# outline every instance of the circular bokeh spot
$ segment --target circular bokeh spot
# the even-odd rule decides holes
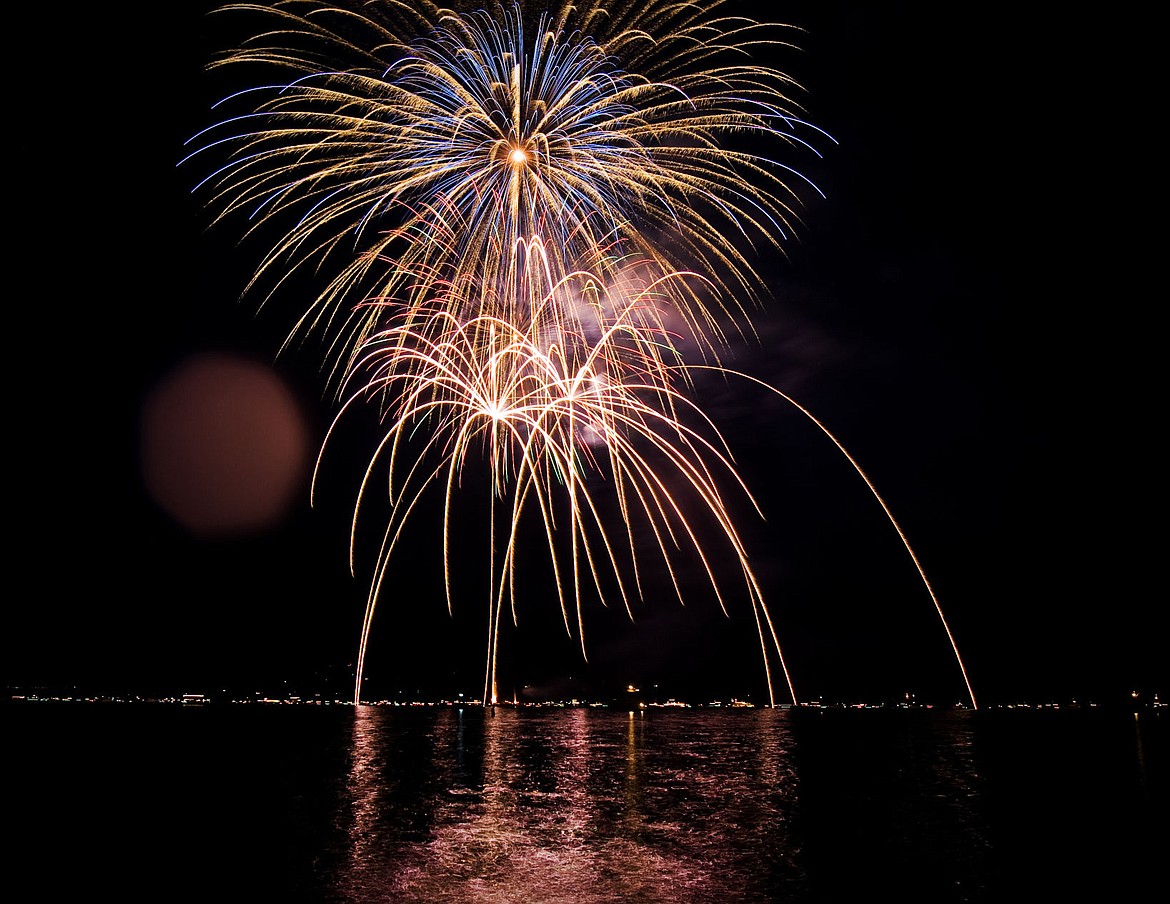
[[[231,354],[205,353],[185,361],[157,385],[144,402],[141,423],[141,461],[144,484],[153,498],[172,518],[196,534],[216,536],[261,532],[281,522],[290,512],[307,474],[307,427],[299,403],[285,382],[269,367]]]

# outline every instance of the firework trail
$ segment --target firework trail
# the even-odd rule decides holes
[[[466,10],[385,0],[334,5],[318,0],[285,0],[269,4],[231,4],[216,12],[259,19],[246,39],[211,65],[278,72],[278,81],[225,97],[221,121],[192,138],[189,160],[221,159],[200,184],[219,220],[246,217],[245,234],[274,235],[246,291],[265,297],[312,284],[314,296],[290,328],[283,348],[314,337],[323,344],[327,380],[342,408],[377,405],[385,428],[359,492],[351,535],[351,565],[359,515],[377,465],[386,465],[391,509],[367,602],[354,692],[358,701],[373,616],[401,530],[431,487],[443,489],[445,585],[451,607],[449,529],[456,492],[471,460],[486,463],[491,485],[489,623],[484,703],[492,697],[501,614],[515,607],[518,529],[524,517],[542,524],[566,630],[584,646],[582,594],[612,586],[628,611],[643,582],[634,525],[647,526],[680,600],[679,555],[698,560],[720,605],[727,609],[706,548],[685,512],[697,506],[733,554],[755,614],[772,703],[771,649],[797,702],[770,616],[725,503],[724,486],[749,495],[719,432],[686,393],[693,365],[719,369],[730,331],[748,333],[761,282],[751,262],[763,248],[778,251],[798,224],[799,191],[816,188],[774,153],[776,147],[816,153],[811,141],[829,137],[806,121],[793,95],[800,86],[761,60],[788,46],[785,29],[729,14],[720,0],[701,7],[664,0],[612,6],[599,0],[541,9],[499,1]],[[613,524],[603,515],[602,492],[619,513]],[[682,347],[693,348],[703,364],[684,363]],[[884,501],[850,457],[889,517]]]
[[[445,576],[451,608],[449,531],[456,491],[468,463],[486,460],[492,487],[492,584],[485,700],[494,686],[500,614],[509,603],[515,620],[517,536],[526,508],[542,523],[566,631],[577,634],[584,656],[583,584],[605,600],[607,575],[631,618],[631,596],[641,597],[641,556],[636,538],[647,527],[680,601],[685,595],[675,565],[681,559],[699,563],[714,596],[727,612],[707,542],[700,542],[693,514],[685,514],[680,495],[695,501],[719,530],[739,569],[758,619],[765,622],[791,692],[792,687],[761,593],[723,499],[718,473],[748,494],[715,427],[677,387],[682,366],[665,364],[660,349],[669,342],[641,315],[668,291],[665,279],[632,291],[627,280],[622,308],[605,318],[602,334],[591,338],[565,329],[558,313],[570,303],[601,308],[604,288],[593,274],[578,272],[554,283],[524,321],[483,314],[460,320],[439,301],[428,317],[399,322],[370,338],[353,373],[357,387],[341,409],[376,398],[391,398],[383,441],[367,470],[363,495],[380,458],[387,458],[392,509],[365,613],[357,679],[360,686],[370,625],[392,551],[424,493],[436,485],[443,487]],[[528,277],[537,283],[550,278],[549,260],[534,247]],[[417,435],[423,448],[405,456],[402,449]],[[354,513],[353,541],[362,504],[360,493]],[[602,513],[612,507],[618,513],[615,526]],[[567,553],[556,541],[563,532],[569,536]],[[498,509],[502,528],[495,537]],[[615,504],[603,506],[600,493]]]

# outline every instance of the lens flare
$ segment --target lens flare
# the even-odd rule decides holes
[[[804,119],[795,82],[771,64],[792,29],[733,15],[722,0],[700,6],[663,0],[631,4],[551,1],[548,10],[497,0],[461,9],[392,0],[347,3],[286,0],[224,6],[218,13],[260,18],[261,25],[211,66],[278,73],[275,82],[225,96],[220,120],[191,139],[186,165],[215,160],[196,190],[207,194],[216,222],[245,219],[244,233],[267,241],[247,292],[300,299],[282,350],[313,337],[320,341],[339,412],[322,446],[318,471],[343,416],[375,405],[383,425],[354,506],[350,558],[355,575],[358,527],[377,474],[384,471],[390,507],[367,600],[354,687],[359,701],[373,618],[406,525],[434,491],[442,495],[444,579],[449,609],[453,607],[451,529],[463,482],[482,466],[490,489],[488,645],[483,702],[494,701],[501,617],[519,618],[516,589],[521,525],[539,525],[565,628],[586,655],[584,601],[617,598],[630,614],[655,561],[681,601],[697,567],[704,588],[729,612],[716,561],[731,560],[754,613],[772,705],[774,656],[795,704],[796,694],[767,606],[727,502],[731,491],[755,503],[718,428],[692,397],[692,376],[699,368],[761,381],[726,369],[720,359],[732,334],[749,334],[762,283],[752,261],[781,247],[798,227],[802,193],[818,189],[778,152],[817,154],[814,143],[832,138]],[[895,526],[942,618],[942,609],[901,528],[869,479],[825,426],[791,398],[768,386],[803,413],[844,453]],[[974,706],[975,698],[949,627],[942,620]]]

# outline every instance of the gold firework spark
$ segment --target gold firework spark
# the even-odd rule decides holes
[[[633,289],[636,277],[625,278],[620,308],[601,300],[611,293],[593,274],[579,272],[554,282],[524,320],[484,314],[461,320],[439,299],[429,316],[412,315],[370,338],[353,372],[356,388],[341,411],[372,398],[386,405],[384,439],[369,465],[355,511],[351,540],[355,540],[363,498],[379,460],[386,459],[392,510],[366,606],[356,684],[360,688],[370,628],[392,552],[424,494],[437,485],[443,488],[445,582],[451,607],[449,530],[456,493],[468,464],[486,461],[492,485],[490,626],[485,701],[494,685],[500,616],[508,605],[515,621],[517,538],[523,517],[530,513],[542,524],[566,630],[577,635],[586,656],[583,595],[589,588],[604,600],[608,576],[632,618],[631,596],[642,596],[642,557],[636,537],[646,529],[680,600],[685,594],[676,569],[680,558],[699,563],[712,593],[727,612],[707,540],[702,542],[689,503],[697,501],[705,520],[715,525],[737,564],[760,627],[771,695],[769,648],[778,656],[790,691],[792,686],[762,594],[724,500],[724,484],[749,495],[716,428],[677,386],[686,365],[669,363],[661,353],[672,342],[646,313],[670,293],[667,278]],[[567,329],[560,312],[580,305],[595,309],[600,334],[589,336]],[[541,283],[549,277],[548,257],[531,249],[529,279]],[[423,447],[403,454],[415,436]],[[616,525],[606,521],[610,510],[617,512]]]
[[[243,109],[192,139],[193,156],[218,153],[227,158],[202,184],[220,218],[246,214],[250,230],[281,230],[256,273],[279,284],[338,259],[337,271],[291,330],[290,339],[318,329],[330,334],[337,375],[344,374],[361,344],[378,329],[382,309],[354,305],[351,299],[374,295],[405,305],[428,304],[440,293],[457,315],[477,314],[484,282],[502,287],[491,294],[498,305],[516,304],[506,288],[524,279],[513,250],[537,235],[543,239],[558,277],[583,267],[609,279],[613,261],[637,253],[665,273],[698,269],[719,291],[698,293],[682,281],[672,286],[674,308],[684,316],[693,339],[712,350],[721,336],[723,313],[739,313],[761,285],[747,253],[761,243],[775,250],[797,224],[798,195],[789,183],[810,184],[790,166],[752,150],[762,138],[809,150],[808,138],[821,137],[790,96],[799,88],[779,70],[753,62],[752,53],[776,39],[758,23],[718,16],[719,2],[701,14],[691,6],[658,0],[612,10],[602,3],[568,6],[530,22],[520,6],[500,5],[463,14],[435,8],[416,15],[394,0],[345,8],[310,0],[272,5],[273,27],[215,61],[215,67],[265,65],[284,75],[284,81],[225,99],[225,109]],[[226,6],[224,12],[256,12],[256,5]]]
[[[451,607],[449,528],[458,488],[472,461],[485,462],[491,485],[489,623],[484,703],[494,688],[500,621],[506,607],[515,620],[519,524],[531,516],[542,526],[566,630],[585,647],[582,600],[611,586],[628,611],[641,590],[645,553],[634,540],[636,524],[650,529],[652,548],[681,599],[680,555],[698,562],[717,601],[727,611],[709,550],[690,513],[697,509],[732,553],[755,615],[773,704],[770,653],[776,653],[794,703],[797,698],[762,594],[724,500],[725,486],[750,497],[720,432],[687,393],[694,367],[719,369],[728,329],[748,332],[761,281],[751,263],[761,248],[778,249],[797,225],[800,191],[816,187],[765,147],[816,153],[810,141],[829,137],[804,119],[793,80],[759,59],[774,57],[785,29],[724,13],[730,4],[564,2],[546,12],[503,1],[464,10],[389,0],[335,4],[317,0],[283,0],[269,4],[229,4],[220,12],[259,17],[266,24],[213,62],[213,67],[273,70],[277,81],[224,98],[225,118],[193,138],[189,160],[221,159],[200,185],[220,221],[247,216],[246,233],[275,234],[247,290],[268,282],[266,298],[315,284],[284,344],[320,335],[342,415],[357,405],[377,404],[385,424],[355,504],[350,551],[374,472],[384,464],[391,507],[367,601],[354,691],[359,698],[373,614],[404,526],[431,488],[443,492],[445,585]],[[845,453],[895,525],[942,617],[942,611],[905,536],[867,476]],[[702,364],[683,361],[683,345],[696,348]],[[780,392],[842,448],[812,414]]]

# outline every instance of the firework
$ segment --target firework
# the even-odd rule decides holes
[[[219,221],[247,216],[246,234],[274,235],[247,290],[266,297],[312,285],[284,345],[320,336],[342,416],[356,406],[378,406],[384,429],[359,490],[351,535],[351,567],[360,515],[379,466],[385,468],[391,506],[366,604],[354,698],[358,701],[374,611],[405,525],[432,489],[442,493],[445,586],[451,608],[450,526],[462,479],[474,463],[485,466],[491,493],[489,619],[484,701],[491,699],[503,612],[515,618],[520,523],[533,519],[543,530],[565,627],[587,655],[582,610],[586,594],[616,595],[628,611],[641,593],[646,554],[660,561],[681,600],[680,558],[697,563],[720,606],[727,610],[700,518],[732,555],[756,619],[772,703],[772,652],[796,701],[772,621],[724,497],[729,487],[751,499],[720,433],[687,392],[695,367],[719,369],[729,331],[748,332],[761,284],[751,262],[761,249],[778,249],[798,223],[799,191],[816,189],[771,149],[816,152],[809,140],[829,137],[804,120],[794,81],[761,60],[784,44],[784,29],[725,14],[719,1],[700,7],[663,0],[611,7],[599,0],[534,11],[521,2],[461,10],[389,0],[339,6],[316,0],[287,0],[271,4],[231,4],[219,12],[261,16],[265,24],[212,66],[272,69],[277,80],[223,99],[224,119],[193,138],[189,161],[221,160],[200,184]],[[896,527],[939,611],[938,602],[905,536],[864,471],[845,453]],[[805,409],[780,392],[842,449],[831,433]],[[654,538],[648,554],[635,539],[646,530]]]
[[[382,308],[354,306],[353,299],[374,295],[407,306],[430,303],[440,293],[456,315],[478,314],[484,282],[498,284],[493,300],[504,307],[520,303],[506,290],[524,278],[513,251],[535,235],[543,239],[558,277],[583,267],[609,280],[615,262],[637,253],[663,273],[698,269],[721,291],[699,293],[682,281],[672,286],[673,306],[685,319],[692,339],[711,349],[722,332],[724,308],[756,296],[760,283],[743,248],[759,243],[775,249],[796,223],[797,195],[787,180],[808,183],[791,168],[751,150],[756,135],[811,149],[805,137],[818,135],[789,96],[798,87],[779,71],[752,62],[751,51],[777,38],[756,23],[718,16],[719,2],[701,15],[691,7],[656,0],[614,13],[598,2],[529,19],[518,4],[465,13],[430,8],[417,15],[393,0],[344,9],[309,0],[272,6],[273,27],[215,61],[215,66],[271,65],[285,80],[224,99],[224,110],[242,109],[193,139],[195,156],[214,152],[227,158],[202,185],[220,216],[247,215],[250,229],[281,231],[257,272],[277,285],[336,260],[336,270],[289,336],[327,332],[338,375],[344,374],[364,340],[378,330]],[[223,12],[257,10],[234,4]],[[526,312],[494,311],[506,319]]]
[[[379,460],[386,459],[392,508],[367,604],[356,681],[360,687],[370,626],[393,549],[425,493],[437,485],[443,489],[445,583],[451,607],[449,529],[459,484],[467,467],[486,462],[492,493],[492,566],[485,701],[492,696],[501,613],[510,604],[514,621],[518,530],[525,515],[537,518],[543,527],[566,631],[576,634],[587,657],[581,601],[587,589],[603,600],[612,585],[632,618],[631,597],[641,597],[642,557],[637,538],[647,532],[680,601],[685,595],[675,564],[681,559],[699,563],[712,593],[727,612],[713,565],[713,550],[698,538],[696,513],[684,514],[684,502],[698,502],[704,520],[714,524],[738,566],[760,628],[770,695],[769,641],[793,690],[759,586],[724,501],[724,486],[734,486],[751,499],[716,428],[678,387],[686,364],[666,362],[661,352],[671,341],[648,315],[681,274],[634,288],[636,278],[627,274],[620,308],[602,300],[610,293],[594,274],[578,272],[553,282],[525,318],[456,317],[441,299],[425,317],[416,309],[366,342],[353,373],[356,388],[342,409],[374,399],[389,399],[382,444],[370,462],[354,514],[354,540],[366,490]],[[600,332],[589,336],[566,329],[561,311],[582,307],[593,309]],[[544,284],[550,277],[548,258],[532,243],[526,281]],[[404,454],[414,436],[422,446]],[[603,513],[617,513],[613,525]]]

